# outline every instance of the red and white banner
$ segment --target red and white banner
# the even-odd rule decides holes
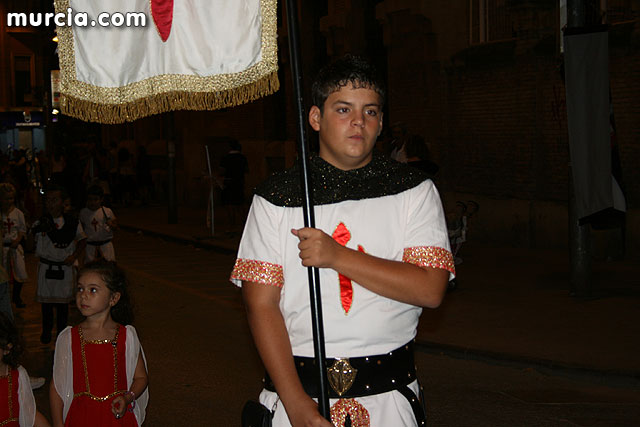
[[[273,93],[280,87],[277,77],[277,0],[110,0],[106,1],[84,0],[54,0],[56,13],[65,14],[69,25],[57,26],[61,77],[61,112],[83,120],[104,123],[119,123],[172,110],[209,110],[239,105]]]

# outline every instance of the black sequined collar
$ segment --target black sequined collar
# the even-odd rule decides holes
[[[313,201],[315,205],[322,205],[342,202],[348,200],[358,200],[381,197],[400,193],[416,186],[428,178],[424,173],[381,155],[374,155],[372,161],[360,168],[347,171],[336,168],[318,156],[311,156],[309,163],[310,178],[313,189]],[[290,207],[302,207],[302,199],[299,170],[298,164],[291,169],[275,174],[255,189],[255,194],[259,195],[277,206]]]

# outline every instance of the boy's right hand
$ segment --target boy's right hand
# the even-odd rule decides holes
[[[341,250],[345,250],[343,246],[336,242],[333,238],[323,231],[315,228],[306,227],[299,229],[292,229],[291,233],[299,239],[298,249],[300,250],[299,255],[303,266],[308,267],[329,268],[333,268]]]

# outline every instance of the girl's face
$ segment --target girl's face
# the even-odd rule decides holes
[[[120,292],[113,293],[98,273],[89,271],[82,274],[78,279],[76,293],[76,303],[77,307],[84,317],[88,317],[109,315],[111,307],[117,303],[120,297]]]

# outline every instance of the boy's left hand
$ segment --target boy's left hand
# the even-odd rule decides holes
[[[307,227],[296,230],[292,228],[291,233],[300,239],[298,246],[300,251],[299,256],[301,258],[303,266],[310,267],[329,268],[333,268],[340,251],[345,249],[330,236],[321,230],[314,228]]]
[[[112,400],[111,410],[114,415],[117,419],[121,418],[125,415],[128,405],[126,400],[123,395],[119,395]]]

